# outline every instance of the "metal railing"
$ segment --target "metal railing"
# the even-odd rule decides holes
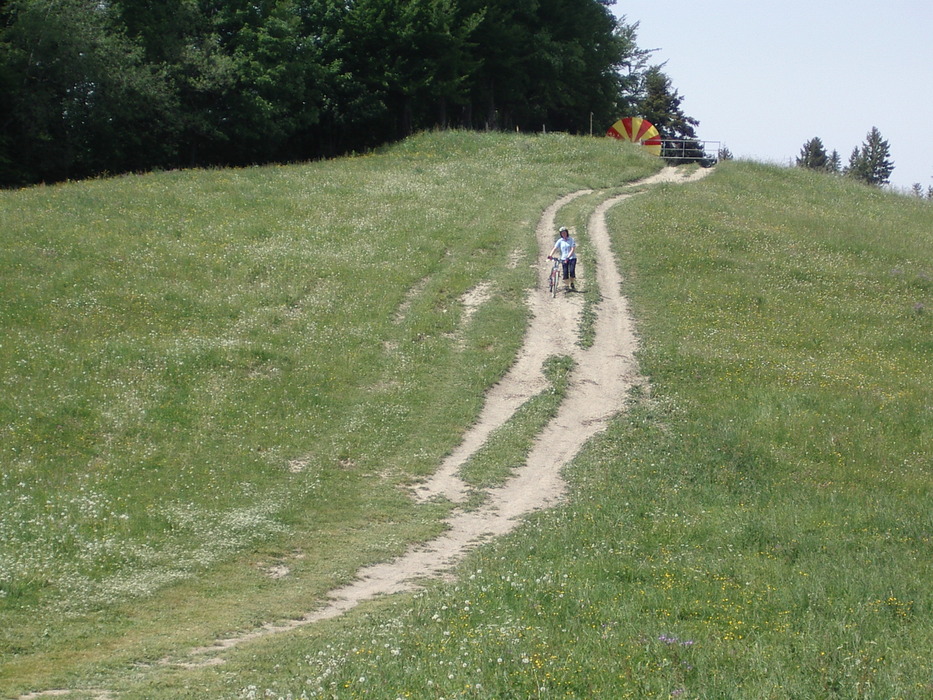
[[[690,162],[697,162],[708,168],[718,162],[721,145],[720,141],[708,141],[696,139],[663,139],[661,157],[669,161]]]

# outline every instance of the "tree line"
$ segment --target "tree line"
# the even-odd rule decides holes
[[[797,166],[825,172],[841,174],[874,186],[882,186],[889,183],[894,164],[890,157],[890,143],[882,137],[877,127],[872,127],[860,147],[855,147],[851,153],[847,165],[843,166],[840,154],[835,150],[828,153],[821,139],[817,137],[810,139],[802,146],[800,154],[796,160]]]
[[[640,106],[672,105],[674,113],[654,115],[691,130],[696,122],[680,112],[680,99],[659,67],[649,65],[650,52],[637,47],[636,25],[618,19],[608,10],[615,0],[0,0],[0,185],[7,186],[149,169],[297,161],[363,151],[425,129],[440,127],[601,132],[622,115],[637,114]]]

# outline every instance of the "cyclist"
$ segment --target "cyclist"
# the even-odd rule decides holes
[[[559,228],[559,237],[548,256],[549,261],[559,255],[562,266],[564,287],[575,291],[576,244],[574,240],[570,235],[569,230],[564,225]]]

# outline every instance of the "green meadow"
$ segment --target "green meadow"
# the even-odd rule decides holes
[[[585,263],[587,214],[602,198],[659,169],[661,162],[609,139],[450,132],[420,135],[379,153],[319,163],[234,170],[166,172],[0,192],[0,696],[60,688],[71,698],[925,698],[933,696],[933,459],[933,207],[931,203],[802,170],[726,161],[698,183],[653,186],[610,210],[609,228],[640,338],[639,363],[648,380],[620,417],[564,470],[571,491],[564,505],[531,516],[512,534],[474,550],[447,581],[426,581],[422,591],[370,600],[341,617],[239,645],[213,666],[186,665],[191,648],[311,611],[366,563],[388,560],[441,532],[450,503],[415,504],[407,489],[433,472],[477,416],[485,393],[508,369],[521,342],[539,258],[532,232],[543,209],[562,195],[585,187],[598,191],[567,206],[558,218],[576,228]],[[475,486],[497,483],[517,461],[572,380],[572,366],[555,357],[547,372],[554,386],[528,402],[464,471]],[[468,314],[463,295],[482,285],[486,301]],[[592,280],[582,279],[588,300],[599,297]]]

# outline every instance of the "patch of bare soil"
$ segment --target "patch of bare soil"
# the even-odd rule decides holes
[[[61,689],[55,690],[41,691],[21,696],[18,700],[36,700],[40,698],[59,697],[66,697],[70,695],[75,691]],[[84,690],[80,691],[90,696],[95,700],[114,700],[114,696],[109,691],[103,690]]]
[[[593,212],[587,229],[597,263],[595,272],[602,297],[597,309],[594,344],[585,351],[575,344],[583,303],[581,293],[563,292],[554,300],[546,293],[548,266],[540,264],[539,283],[528,299],[532,316],[521,350],[511,370],[489,393],[478,421],[431,479],[416,487],[412,496],[422,501],[442,497],[461,503],[469,491],[456,473],[498,427],[502,426],[526,400],[548,387],[541,368],[548,357],[557,354],[572,356],[576,363],[565,402],[534,444],[526,462],[500,487],[489,491],[483,506],[476,510],[455,512],[447,521],[448,529],[442,536],[414,548],[398,559],[360,569],[354,582],[332,591],[326,604],[296,620],[267,624],[251,632],[192,650],[186,662],[167,662],[189,667],[224,663],[218,652],[252,640],[338,616],[365,601],[379,596],[416,589],[418,580],[445,575],[472,547],[513,530],[528,513],[558,504],[567,490],[560,471],[575,456],[587,440],[600,431],[624,408],[624,402],[631,388],[641,381],[635,359],[637,340],[628,304],[621,292],[621,277],[612,253],[605,218],[605,211],[634,194],[623,194],[604,200]],[[555,217],[565,204],[591,191],[582,190],[563,197],[546,209],[535,230],[542,262],[557,237]],[[711,172],[702,168],[687,175],[683,169],[668,168],[636,185],[693,181]],[[62,695],[68,691],[48,691],[24,697],[35,698]],[[585,281],[587,271],[578,264],[578,277]],[[108,698],[106,691],[99,691],[101,700]]]

